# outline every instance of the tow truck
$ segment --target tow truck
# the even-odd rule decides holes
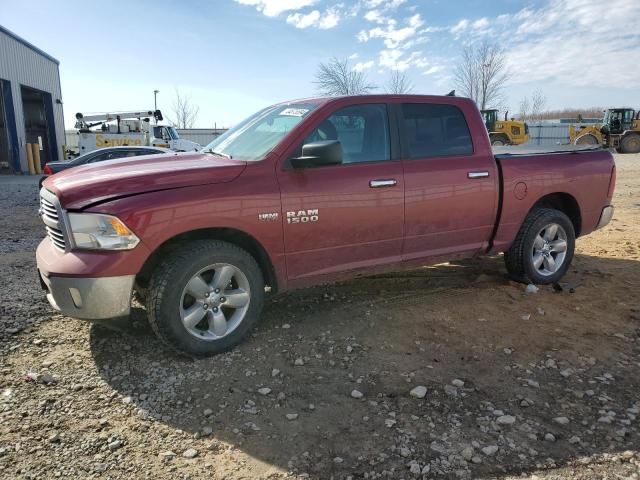
[[[78,154],[81,155],[100,148],[119,146],[150,146],[166,148],[179,152],[197,151],[203,148],[198,143],[180,138],[175,128],[171,126],[158,124],[164,119],[160,110],[138,111],[97,113],[88,115],[81,113],[76,113],[76,122],[75,127],[78,131]]]

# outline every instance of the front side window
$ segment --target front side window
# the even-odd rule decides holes
[[[326,140],[337,140],[341,143],[343,154],[343,164],[390,160],[390,146],[388,120],[386,105],[382,104],[366,104],[364,105],[355,105],[338,110],[326,119],[307,137],[303,143],[309,143]]]
[[[229,130],[204,147],[202,152],[250,161],[260,160],[280,142],[288,133],[308,116],[317,106],[316,104],[306,104],[297,103],[285,105],[276,105],[263,109]]]
[[[403,127],[409,159],[448,156],[471,155],[473,151],[473,146],[467,122],[461,110],[454,105],[434,104],[402,104]]]

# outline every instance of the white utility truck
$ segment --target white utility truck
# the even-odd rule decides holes
[[[78,154],[81,155],[100,148],[118,146],[152,146],[168,148],[175,151],[195,151],[203,148],[197,143],[180,138],[175,128],[171,126],[157,124],[164,119],[160,110],[150,111],[142,111],[102,113],[86,115],[77,112],[75,127],[78,131]]]

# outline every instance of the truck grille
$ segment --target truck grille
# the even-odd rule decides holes
[[[47,235],[57,249],[61,251],[66,251],[67,245],[63,220],[63,212],[55,195],[43,188],[40,193],[40,208],[39,213],[46,229]]]

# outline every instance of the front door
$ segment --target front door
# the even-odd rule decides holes
[[[498,196],[498,174],[494,158],[490,150],[486,148],[475,148],[465,116],[459,106],[448,104],[426,103],[401,104],[398,109],[399,121],[403,135],[403,164],[405,179],[405,241],[403,249],[403,258],[408,261],[433,257],[444,257],[474,254],[486,247],[496,220]],[[482,129],[482,124],[478,121],[475,126]]]
[[[392,160],[389,121],[386,104],[361,104],[339,109],[320,122],[302,144],[320,140],[338,140],[342,144],[343,164],[301,169],[286,168],[277,173],[281,191],[287,271],[290,285],[294,286],[309,283],[312,278],[335,275],[341,272],[358,270],[380,264],[400,262],[403,232],[404,185],[401,162]]]

